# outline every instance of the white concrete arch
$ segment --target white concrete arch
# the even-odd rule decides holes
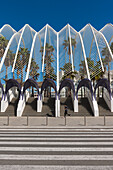
[[[0,32],[4,30],[3,29],[6,27],[9,27],[14,33],[18,32],[9,25],[10,24],[5,24],[0,30]]]
[[[30,70],[31,62],[33,53],[34,47],[36,40],[37,36],[39,36],[40,43],[41,43],[40,37],[39,34],[43,29],[45,29],[46,26],[44,26],[40,31],[35,33],[32,44],[30,54],[29,61],[28,65],[27,70],[25,81],[28,79]],[[41,45],[42,44],[40,44],[40,45]]]
[[[109,25],[113,26],[111,23],[107,23],[104,27],[99,30],[101,32]]]
[[[35,31],[29,24],[25,24],[24,26],[26,25],[27,26],[34,32],[36,33],[36,29]],[[22,27],[18,32],[21,32],[24,27]]]
[[[93,29],[94,29],[91,24],[87,24],[85,27],[80,30],[80,32],[83,31],[85,31],[86,27],[89,26],[93,35],[93,39],[94,38],[97,50],[97,51],[101,65],[103,71],[104,71],[104,67],[102,61],[99,48],[98,45],[96,36]]]
[[[87,61],[86,57],[87,59],[85,49],[82,37],[80,31],[78,32],[71,26],[68,24],[71,29],[79,35],[80,40],[82,48],[84,58],[86,66],[87,75],[89,80],[90,80],[90,76],[88,66]],[[62,30],[65,28],[66,28],[67,25],[66,25]]]
[[[104,67],[102,61],[99,48],[98,46],[97,39],[92,26],[91,24],[88,24],[90,27],[92,31],[94,39],[96,44],[97,50],[99,57],[102,69],[104,72]]]
[[[54,29],[48,24],[47,23],[47,27],[49,27],[56,35],[57,33],[58,32]]]
[[[58,33],[59,34],[67,27],[68,28],[69,38],[70,45],[71,53],[71,57],[72,67],[72,71],[74,71],[74,66],[73,59],[72,48],[71,39],[71,35],[70,28],[75,32],[77,33],[77,31],[72,27],[68,24],[62,28]],[[59,39],[59,38],[58,37],[58,39]]]
[[[109,52],[112,58],[113,61],[113,55],[111,51],[110,47],[105,37],[102,32],[99,31],[99,32],[102,36],[105,42],[107,47],[108,47]]]
[[[15,56],[14,62],[12,70],[13,73],[14,71],[15,66],[18,53],[20,46],[21,41],[25,30],[26,28],[27,27],[32,28],[27,24],[26,23],[22,30],[20,38],[18,43],[17,50]],[[32,34],[31,33],[31,35],[32,35]],[[33,39],[33,36],[32,37]]]
[[[72,67],[72,71],[74,71],[74,67],[73,58],[72,50],[71,37],[70,29],[70,25],[68,23],[69,35],[70,46],[71,52],[71,57]]]
[[[93,34],[94,39],[96,44],[97,50],[99,57],[102,69],[104,72],[104,67],[102,61],[99,49],[97,41],[96,36],[94,32],[93,27],[92,28],[91,24],[88,24],[90,27]]]
[[[6,57],[8,51],[11,44],[13,40],[17,34],[21,34],[17,32],[15,33],[14,33],[10,40],[9,41],[9,42],[6,48],[3,56],[0,64],[0,72],[1,70]]]
[[[84,45],[82,37],[80,32],[78,32],[80,39],[82,47],[84,59],[85,61],[86,69],[88,78],[90,81],[90,75],[88,66],[86,54]]]
[[[42,72],[44,72],[44,65],[45,53],[46,40],[47,36],[47,31],[48,25],[47,23],[45,31],[44,44],[43,57],[42,68]]]
[[[104,35],[108,43],[109,44],[110,44],[113,38],[113,24],[109,23],[107,24],[101,29],[98,31],[100,32]],[[108,31],[108,35],[107,33]],[[112,32],[111,33],[111,31],[112,31]]]

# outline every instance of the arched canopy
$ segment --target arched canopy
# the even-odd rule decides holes
[[[99,80],[98,81],[94,89],[94,95],[96,98],[96,89],[100,86],[101,86],[107,89],[110,96],[111,98],[111,93],[110,84],[108,80],[104,78]]]
[[[27,79],[24,84],[23,93],[24,94],[27,88],[28,90],[29,86],[30,88],[31,86],[36,88],[39,95],[39,89],[38,85],[36,81],[32,79]]]
[[[89,79],[82,79],[79,83],[77,87],[76,96],[77,99],[78,97],[78,90],[82,87],[87,87],[90,91],[93,99],[93,90],[91,82]]]
[[[60,86],[59,91],[58,93],[60,97],[60,93],[62,89],[62,88],[67,87],[68,87],[73,90],[73,94],[75,98],[75,87],[73,81],[70,79],[65,79],[61,82]]]
[[[21,94],[21,85],[20,84],[17,80],[13,79],[9,79],[6,83],[5,95],[6,93],[7,95],[8,90],[13,87],[17,87],[19,91],[19,94]]]
[[[55,94],[57,94],[56,86],[55,82],[51,79],[48,78],[44,80],[42,85],[41,88],[41,95],[43,91],[43,90],[47,88],[48,86],[52,87],[55,91]]]

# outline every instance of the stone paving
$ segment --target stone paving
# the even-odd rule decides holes
[[[55,117],[25,117],[12,117],[5,116],[7,117],[0,117],[0,126],[26,126],[42,126],[46,127],[46,126],[50,127],[52,126],[54,127],[58,126],[65,127],[63,126],[70,127],[81,127],[88,126],[86,127],[93,126],[95,127],[100,126],[113,126],[113,116],[109,116],[103,117],[105,116],[97,117],[83,117],[85,116],[80,117],[76,117],[66,116],[66,118],[64,117],[55,118]]]

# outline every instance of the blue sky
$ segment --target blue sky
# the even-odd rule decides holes
[[[0,1],[0,27],[2,27],[5,23],[9,24],[15,29],[18,31],[21,28],[27,23],[28,24],[36,30],[38,31],[47,23],[51,25],[56,31],[58,31],[64,26],[68,23],[72,26],[78,31],[88,23],[90,23],[98,30],[102,28],[105,24],[109,23],[113,23],[113,0],[61,0],[17,0],[19,1],[13,0],[3,0],[5,1]]]

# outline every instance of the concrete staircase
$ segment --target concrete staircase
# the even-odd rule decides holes
[[[26,115],[31,116],[46,116],[46,114],[49,116],[54,116],[55,111],[54,106],[55,108],[55,99],[53,98],[44,97],[43,105],[42,110],[42,112],[40,113],[37,112],[37,98],[31,97],[30,97],[26,103],[26,106],[23,113],[23,116],[28,116]]]
[[[61,103],[61,108],[60,106],[61,110],[61,116],[64,116],[65,108],[64,110],[65,104],[68,108],[68,113],[72,116],[85,116],[83,115],[89,116],[93,116],[93,113],[90,106],[89,102],[87,98],[79,98],[78,100],[79,104],[78,102],[79,106],[79,112],[78,113],[74,113],[73,102],[71,97],[66,97],[68,98],[62,98],[60,99]]]
[[[0,116],[9,116],[7,115],[12,116],[16,116],[16,112],[19,98],[18,100],[18,98],[13,98],[11,102],[10,102],[8,107],[5,112],[2,113],[1,111]]]
[[[96,170],[100,169],[104,170],[105,169],[113,169],[113,129],[109,129],[105,128],[99,129],[93,128],[95,129],[82,128],[78,129],[68,128],[42,128],[35,129],[31,128],[20,129],[14,127],[13,129],[9,128],[5,129],[0,129],[0,169],[8,170],[33,169],[33,170],[42,169],[46,170],[47,169],[51,170],[56,169],[72,169],[81,170],[85,169],[92,170],[96,169]]]
[[[31,97],[30,97],[26,103],[26,105],[23,113],[22,116],[28,116],[26,115],[31,116],[37,116],[38,115],[37,110],[37,98]]]
[[[98,100],[99,112],[99,116],[104,116],[104,114],[107,116],[111,116],[109,115],[113,116],[113,112],[112,114],[104,99],[103,98],[99,98]]]
[[[52,98],[44,97],[43,105],[41,114],[47,115],[46,114],[49,116],[55,116],[55,98]]]

